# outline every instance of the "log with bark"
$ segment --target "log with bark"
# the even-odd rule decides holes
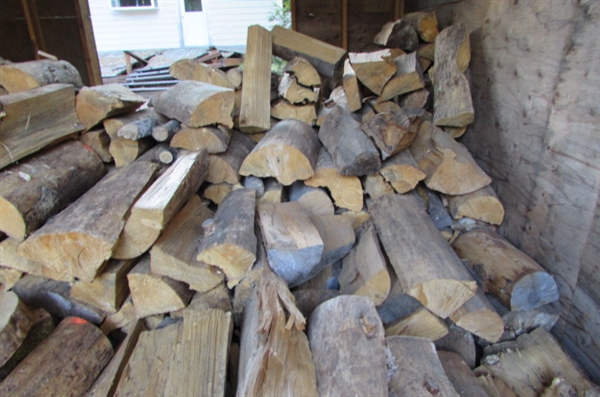
[[[33,315],[31,311],[13,291],[1,291],[0,296],[0,368],[4,365],[19,348],[26,337],[32,325]]]
[[[191,151],[205,150],[208,154],[222,153],[227,150],[232,133],[228,128],[219,125],[215,126],[197,127],[191,127],[182,125],[180,130],[172,137],[169,143],[171,147],[183,149]]]
[[[445,337],[448,333],[448,328],[442,319],[432,313],[423,306],[413,312],[385,326],[385,332],[386,336],[391,336],[400,335],[418,337],[427,339],[431,341],[435,341]]]
[[[473,372],[469,367],[462,359],[460,355],[456,353],[447,351],[438,351],[438,356],[444,371],[454,387],[459,396],[463,397],[488,397],[487,393]]]
[[[325,189],[307,186],[302,181],[298,181],[290,186],[288,193],[288,200],[292,202],[299,202],[306,213],[312,216],[319,215],[333,215],[335,211],[331,199]]]
[[[32,61],[6,64],[0,66],[0,86],[4,87],[9,93],[15,93],[29,90],[51,84],[72,84],[77,90],[83,86],[81,77],[78,71],[73,65],[66,61],[62,60],[57,61],[53,60],[38,60]]]
[[[390,184],[398,194],[403,194],[409,192],[417,186],[418,182],[426,178],[426,174],[419,168],[409,149],[405,149],[385,160],[382,164],[380,173]]]
[[[459,354],[464,362],[472,369],[478,364],[478,351],[473,334],[461,328],[447,320],[446,322],[448,326],[448,333],[443,337],[434,341],[435,346],[437,350],[449,351]]]
[[[85,127],[85,129],[89,129],[108,118],[128,113],[133,113],[137,109],[145,102],[144,98],[134,93],[126,87],[120,84],[115,83],[113,84],[102,85],[91,87],[83,87],[79,92],[76,99],[75,106],[78,118]]]
[[[158,142],[166,142],[170,141],[175,134],[181,129],[181,124],[178,120],[172,119],[165,123],[160,125],[155,126],[152,131],[152,137]]]
[[[290,73],[295,77],[297,82],[302,85],[306,87],[313,87],[321,85],[321,79],[318,72],[315,68],[309,61],[304,58],[300,57],[295,57],[289,61],[284,68],[284,72]]]
[[[382,46],[394,48],[399,48],[408,52],[416,51],[419,43],[417,33],[411,22],[400,19],[395,21],[386,23],[375,37],[374,39],[374,43]]]
[[[359,85],[358,79],[349,59],[346,59],[344,63],[343,75],[342,79],[342,83],[345,95],[348,103],[348,107],[351,112],[354,112],[360,110],[362,106],[362,94],[361,89]]]
[[[169,68],[169,74],[178,80],[189,80],[198,81],[226,88],[235,88],[224,71],[212,67],[192,59],[181,59],[171,64]]]
[[[91,148],[98,156],[105,163],[110,163],[114,161],[109,149],[111,139],[104,128],[100,128],[92,130],[87,131],[78,139],[81,143]]]
[[[113,158],[116,167],[122,167],[134,161],[140,157],[146,152],[150,150],[156,143],[149,137],[138,140],[131,140],[115,136],[111,138],[111,141],[109,147],[109,152]]]
[[[483,339],[492,343],[498,341],[502,335],[504,330],[504,325],[503,321],[486,297],[482,289],[478,289],[476,294],[468,301],[449,316],[453,323],[462,328]],[[465,268],[465,277],[468,277],[468,273]]]
[[[378,100],[381,102],[389,100],[400,95],[421,89],[425,87],[425,81],[422,70],[422,67],[416,52],[399,55],[393,61],[396,67],[395,73],[384,86],[381,91]]]
[[[361,125],[361,129],[370,137],[371,137],[381,152],[381,157],[384,161],[389,157],[407,148],[412,144],[421,123],[421,118],[424,112],[422,109],[402,109],[398,110],[380,113]]]
[[[365,52],[361,53],[353,52],[349,53],[349,61],[359,81],[372,92],[377,95],[381,94],[384,87],[388,82],[396,73],[396,66],[393,59],[403,53],[403,51],[392,50],[388,48],[373,52]]]
[[[155,111],[154,108],[149,108],[142,111],[145,115],[141,118],[124,125],[118,130],[116,135],[119,137],[131,140],[137,140],[151,136],[153,130],[157,125],[165,123],[168,119]]]
[[[239,184],[232,185],[227,183],[222,183],[220,184],[208,184],[203,188],[201,196],[206,199],[209,200],[218,205],[220,205],[227,195],[233,191],[238,189],[243,186]]]
[[[436,15],[434,11],[430,12],[415,12],[407,14],[402,17],[402,20],[409,23],[416,31],[420,39],[427,43],[433,43],[439,33],[438,28],[438,23]]]
[[[312,126],[317,122],[317,116],[316,109],[314,104],[298,105],[294,105],[284,99],[279,99],[272,103],[270,113],[271,117],[278,120],[282,120],[293,119],[302,121]]]
[[[256,143],[246,135],[233,130],[231,134],[231,138],[224,153],[210,155],[208,159],[208,172],[206,177],[206,181],[214,184],[223,183],[236,184],[240,182],[240,176],[239,171],[242,164],[245,159],[254,147]]]

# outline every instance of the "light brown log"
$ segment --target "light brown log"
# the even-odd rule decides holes
[[[504,330],[504,324],[502,319],[491,305],[485,296],[482,290],[478,289],[476,294],[468,301],[448,317],[458,326],[485,340],[493,343],[499,340]],[[465,268],[465,278],[468,274]]]
[[[423,121],[410,149],[411,153],[422,171],[426,173],[425,184],[431,189],[445,194],[458,195],[470,193],[480,189],[490,184],[491,179],[476,163],[466,148],[440,129],[434,126],[428,121]]]
[[[374,37],[374,43],[383,46],[393,48],[399,48],[408,52],[411,52],[416,50],[418,46],[418,38],[417,33],[411,24],[403,19],[400,19],[393,22],[389,22],[384,25],[378,34]]]
[[[63,60],[57,61],[56,60],[40,60],[7,64],[0,66],[0,86],[2,86],[10,93],[22,92],[43,86],[56,83],[61,84],[72,84],[77,90],[83,86],[81,77],[78,71],[73,65],[68,62]]]
[[[504,208],[490,184],[483,188],[467,194],[458,196],[448,196],[448,210],[454,219],[460,219],[466,217],[486,222],[497,225],[501,224],[504,218],[505,213]]]
[[[487,291],[494,295],[503,305],[512,310],[524,310],[533,309],[554,301],[558,299],[558,293],[556,283],[553,278],[535,261],[512,245],[497,233],[484,229],[476,229],[462,235],[453,242],[453,246],[459,257],[467,261],[469,265],[480,277]]]
[[[403,108],[411,108],[416,109],[421,108],[425,108],[429,99],[430,93],[428,89],[424,88],[424,89],[417,90],[403,95],[398,98],[398,104]]]
[[[359,81],[376,95],[381,94],[384,87],[389,80],[393,77],[396,72],[396,66],[393,59],[404,52],[397,53],[390,49],[383,49],[375,52],[353,52],[349,53],[349,61]]]
[[[411,52],[411,53],[399,55],[393,61],[396,67],[395,73],[384,86],[381,91],[378,101],[382,102],[393,98],[400,95],[421,89],[425,87],[425,82],[420,62],[416,52]]]
[[[284,71],[293,74],[296,79],[298,83],[306,87],[312,87],[321,85],[321,79],[318,72],[312,64],[304,58],[300,57],[294,57],[285,65]]]
[[[313,312],[309,320],[308,336],[316,370],[318,393],[323,396],[355,395],[360,396],[388,396],[388,390],[386,376],[386,358],[383,327],[372,302],[366,297],[343,295],[320,304]]]
[[[27,259],[18,253],[19,241],[9,237],[0,242],[0,265],[23,272],[60,281],[65,281],[72,282],[74,277],[67,273],[66,273],[68,269],[60,264],[59,263],[57,268],[50,268],[47,266],[38,262]]]
[[[153,178],[157,166],[148,162],[134,162],[109,174],[75,202],[45,224],[20,245],[19,253],[28,258],[42,263],[51,268],[55,268],[57,263],[67,266],[69,273],[87,282],[91,282],[104,264],[110,257],[125,223],[125,217],[134,201]]]
[[[285,120],[276,124],[254,148],[241,165],[239,173],[244,176],[251,175],[262,177],[274,177],[282,184],[288,186],[298,180],[304,180],[313,176],[320,145],[316,134],[308,124],[297,120]]]
[[[359,178],[355,176],[343,176],[338,173],[336,169],[331,156],[325,148],[321,148],[314,171],[314,176],[304,181],[307,186],[318,187],[326,187],[330,192],[336,206],[354,211],[360,211],[363,207],[363,197],[362,186]]]
[[[444,126],[463,127],[473,122],[474,118],[474,113],[469,83],[463,73],[467,67],[470,60],[470,47],[469,32],[464,24],[457,24],[444,29],[437,37],[435,41],[435,69],[433,73],[434,103],[434,118],[433,123],[438,126]]]
[[[169,314],[171,318],[177,318],[182,317],[187,310],[193,310],[193,311],[209,309],[218,309],[227,312],[231,312],[233,309],[229,291],[225,282],[221,282],[213,288],[204,292],[196,292],[188,305],[184,308]]]
[[[109,151],[110,137],[106,132],[107,131],[103,128],[87,131],[78,139],[81,143],[91,148],[100,158],[104,163],[108,163],[113,162],[113,158]]]
[[[411,153],[408,149],[405,149],[385,160],[382,164],[380,173],[391,185],[397,193],[402,194],[406,193],[415,188],[419,181],[425,179],[426,174],[418,168],[418,166]]]
[[[388,383],[390,395],[397,396],[421,396],[425,397],[434,396],[456,396],[456,391],[445,373],[434,346],[430,340],[423,338],[404,336],[394,336],[385,338],[385,343],[389,352],[388,365],[390,373]]]
[[[182,123],[192,127],[200,127],[215,124],[220,124],[229,128],[233,127],[232,114],[234,102],[234,93],[232,89],[223,88],[210,84],[194,81],[182,81],[163,92],[153,103],[156,111],[169,118],[176,119]]]
[[[173,63],[169,68],[169,74],[178,80],[189,80],[198,81],[226,88],[235,88],[229,80],[226,73],[219,69],[216,69],[210,66],[191,59],[182,59]]]
[[[0,385],[0,394],[15,396],[79,396],[86,392],[112,357],[114,352],[109,340],[97,327],[80,318],[74,317],[66,317],[57,327],[54,332],[20,363]],[[47,364],[52,361],[52,365]]]
[[[281,120],[293,119],[305,122],[310,125],[315,125],[317,118],[316,110],[314,104],[298,105],[294,105],[283,99],[276,101],[271,105],[270,116],[276,119]]]
[[[418,56],[421,58],[427,59],[429,61],[434,62],[435,60],[435,42],[431,42],[433,43],[429,43],[421,45],[417,51]]]
[[[291,201],[299,202],[306,213],[312,216],[317,215],[334,215],[334,207],[330,198],[325,189],[307,186],[299,180],[290,186],[288,194],[288,200]]]
[[[349,59],[346,59],[344,63],[343,76],[342,81],[343,87],[348,103],[349,110],[352,112],[358,111],[362,106],[362,94],[359,86],[358,79]]]
[[[130,294],[128,297],[116,313],[108,315],[104,320],[100,326],[102,331],[107,335],[111,332],[117,329],[123,328],[131,324],[137,319],[132,300]]]
[[[459,354],[464,362],[472,369],[478,364],[478,353],[473,334],[446,320],[448,327],[448,333],[443,337],[434,341],[437,350],[450,351]]]
[[[191,151],[205,150],[210,154],[226,152],[231,136],[231,131],[227,128],[222,126],[192,127],[182,125],[182,128],[174,135],[170,141],[170,147],[179,148]]]
[[[375,116],[365,123],[362,124],[361,128],[367,135],[371,137],[381,152],[382,161],[383,160],[409,147],[412,143],[417,133],[423,113],[422,109],[417,110],[413,109],[402,109],[394,111],[380,113]]]
[[[279,96],[285,99],[292,104],[304,104],[317,102],[319,98],[319,90],[302,86],[297,81],[294,76],[287,73],[284,73],[279,84],[278,89]]]
[[[0,265],[0,291],[6,291],[12,288],[19,279],[23,276],[23,272],[18,270]]]
[[[481,385],[489,397],[518,397],[511,388],[499,378],[495,376],[484,366],[481,366],[474,369],[473,371],[475,375],[479,381]]]
[[[325,301],[332,299],[340,295],[340,291],[328,289],[303,288],[301,289],[296,289],[293,293],[296,301],[296,305],[302,314],[307,318],[311,315],[315,308]]]
[[[151,272],[149,255],[145,255],[139,261],[135,267],[131,270],[127,276],[132,301],[137,318],[141,318],[156,314],[161,314],[180,309],[186,306],[193,294],[186,283],[174,280],[167,277],[158,275]]]
[[[232,191],[238,189],[242,187],[240,184],[232,185],[225,183],[219,184],[211,184],[205,187],[202,193],[202,197],[207,199],[218,205],[220,205],[227,195]]]
[[[155,111],[154,108],[149,108],[144,110],[144,117],[124,125],[117,131],[117,136],[123,138],[131,140],[138,140],[152,135],[152,132],[155,126],[167,122],[168,119]]]
[[[118,131],[127,124],[134,123],[138,121],[143,120],[149,117],[157,117],[155,111],[148,108],[130,112],[126,114],[117,115],[103,120],[102,124],[111,139],[118,137]]]
[[[116,167],[122,167],[133,162],[155,145],[155,142],[150,138],[146,138],[138,140],[131,140],[119,137],[112,137],[109,147],[109,151],[113,158]]]
[[[173,165],[168,168],[144,193],[134,204],[117,244],[113,250],[112,257],[118,259],[129,259],[137,257],[149,249],[159,236],[165,227],[186,202],[200,187],[208,171],[208,155],[203,151],[181,154]]]
[[[270,32],[264,28],[258,25],[248,26],[247,44],[244,65],[244,79],[239,120],[240,128],[243,132],[254,133],[265,131],[270,128],[270,91],[271,69],[272,40]]]
[[[271,31],[273,48],[273,55],[289,61],[298,56],[304,58],[322,75],[330,79],[334,82],[338,81],[341,77],[343,62],[346,51],[341,48],[334,46],[289,29],[284,28],[280,26],[274,26]]]
[[[370,207],[370,212],[381,242],[402,286],[403,292],[414,297],[432,312],[440,317],[445,318],[471,298],[475,293],[477,287],[475,282],[464,276],[462,263],[435,227],[422,207],[414,197],[388,194],[380,197]]]
[[[196,254],[203,237],[202,223],[215,215],[206,207],[198,196],[194,195],[172,220],[158,239],[154,244],[150,252],[151,258],[151,272],[177,280],[188,283],[191,289],[201,292],[205,292],[213,288],[224,280],[224,274],[220,269],[196,260]]]
[[[416,31],[420,39],[427,43],[433,43],[439,33],[438,28],[438,23],[436,15],[434,11],[429,12],[416,12],[407,14],[402,17],[402,20],[409,23]]]
[[[231,191],[219,206],[214,218],[204,221],[202,225],[204,229],[204,237],[198,248],[196,259],[221,269],[225,274],[229,288],[233,288],[250,270],[256,258],[257,241],[254,231],[256,192],[252,189],[243,188]]]
[[[386,325],[385,332],[386,336],[402,335],[425,338],[432,341],[435,341],[442,338],[448,334],[448,329],[445,322],[425,308],[421,307],[412,313],[396,321]]]
[[[481,384],[468,366],[457,353],[445,351],[438,351],[438,356],[445,372],[460,397],[486,397],[488,396]]]
[[[29,308],[25,305],[13,291],[0,291],[0,298],[0,368],[4,365],[18,349],[26,337],[32,325],[32,313]]]
[[[242,164],[245,159],[250,153],[256,144],[253,140],[246,135],[234,130],[231,133],[231,138],[225,152],[220,154],[214,154],[209,156],[208,161],[208,172],[206,177],[206,181],[214,184],[223,183],[236,184],[240,182],[240,176],[239,171]]]
[[[362,178],[362,182],[364,187],[364,191],[371,199],[375,199],[382,195],[387,194],[393,194],[394,190],[390,184],[379,174],[373,174]]]
[[[272,178],[265,178],[265,192],[259,197],[257,197],[257,204],[268,203],[278,203],[284,201],[285,196],[284,187],[283,185],[279,183],[276,179]]]
[[[160,125],[155,126],[152,131],[152,137],[158,142],[166,142],[170,141],[175,134],[181,129],[181,123],[177,120],[172,119],[172,120]]]
[[[391,280],[387,268],[387,264],[384,256],[379,244],[379,240],[372,222],[367,222],[357,233],[356,240],[356,244],[350,252],[342,260],[342,271],[339,276],[340,292],[343,294],[351,294],[368,297],[377,306],[384,302],[390,292],[391,284]]]
[[[373,144],[360,128],[360,124],[354,120],[348,111],[338,106],[335,107],[329,114],[319,130],[318,136],[323,145],[332,156],[335,165],[338,172],[342,175],[349,175],[360,176],[373,174],[379,172],[381,165],[379,153]]]
[[[24,157],[34,153],[79,131],[83,130],[83,125],[79,122],[74,106],[74,91],[73,86],[64,84],[53,84],[18,93],[5,95],[0,97],[0,113],[2,114],[0,128],[0,169]]]
[[[196,395],[221,397],[225,395],[227,368],[227,362],[233,327],[231,314],[217,309],[196,310],[185,310],[183,317],[183,328],[181,334],[181,341],[175,349],[175,355],[169,368],[164,392],[164,396],[189,396]]]
[[[87,130],[108,118],[133,112],[137,109],[145,102],[144,98],[134,93],[126,87],[117,83],[110,84],[91,87],[83,87],[77,95],[75,106],[78,118]]]

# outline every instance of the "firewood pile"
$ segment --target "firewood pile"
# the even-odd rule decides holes
[[[542,267],[502,237],[497,231],[505,210],[490,185],[491,179],[457,140],[475,119],[466,71],[470,60],[469,34],[464,25],[453,25],[439,31],[435,14],[415,13],[385,25],[374,40],[382,49],[367,53],[351,53],[284,28],[250,27],[244,66],[223,71],[188,59],[173,64],[169,72],[180,81],[150,103],[121,85],[84,87],[70,65],[52,60],[0,66],[0,84],[9,93],[0,97],[0,230],[7,235],[0,243],[0,394],[15,396],[50,395],[124,396],[136,395],[222,395],[517,396],[592,395],[597,389],[563,352],[549,331],[558,319],[543,306],[559,299],[555,281]],[[288,61],[282,75],[271,73],[272,54]]]

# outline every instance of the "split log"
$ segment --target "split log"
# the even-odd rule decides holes
[[[205,292],[213,288],[224,280],[224,273],[219,269],[196,260],[197,249],[201,242],[203,237],[202,223],[215,215],[206,207],[198,196],[194,195],[172,220],[153,246],[150,252],[151,258],[151,269],[154,273],[180,281],[188,283],[191,289],[201,292]]]
[[[157,165],[147,162],[134,162],[107,175],[86,193],[39,229],[20,245],[19,253],[30,259],[40,262],[51,268],[55,268],[57,262],[66,265],[72,275],[88,282],[92,282],[106,260],[110,258],[125,223],[125,217],[133,203],[153,178]]]
[[[100,129],[91,130],[86,132],[80,137],[79,141],[83,144],[91,148],[98,156],[104,163],[109,163],[113,162],[113,158],[109,150],[110,140],[110,136],[106,132],[105,128],[98,128]]]
[[[478,289],[475,295],[468,301],[448,317],[458,326],[485,340],[493,343],[499,340],[504,330],[504,324],[502,319],[491,305],[485,296],[482,290]],[[468,272],[465,268],[465,277],[468,277]]]
[[[333,215],[335,211],[333,204],[328,194],[324,189],[307,186],[299,180],[289,187],[288,201],[299,202],[306,213],[312,216],[327,215]]]
[[[109,151],[113,158],[116,167],[122,167],[129,164],[137,159],[155,145],[155,143],[150,137],[138,140],[131,140],[119,137],[112,137],[109,147]]]
[[[419,181],[425,179],[426,175],[423,171],[420,170],[409,149],[405,149],[385,160],[382,164],[380,173],[391,185],[397,193],[402,194],[409,192],[415,188]]]
[[[433,123],[437,126],[444,126],[463,127],[473,122],[474,118],[474,113],[469,83],[463,72],[467,67],[470,60],[470,49],[469,32],[464,24],[457,24],[444,29],[437,37],[435,41],[435,69],[433,73],[434,103],[434,118]]]
[[[411,52],[416,50],[418,46],[418,38],[417,33],[409,21],[405,21],[404,19],[400,19],[393,22],[389,22],[384,25],[378,34],[374,37],[374,43],[386,47],[395,48],[399,48],[408,52]]]
[[[172,138],[181,128],[181,123],[177,120],[172,119],[172,120],[160,125],[155,126],[152,131],[152,137],[158,142],[169,142]]]
[[[156,151],[154,160],[163,164],[168,165],[172,164],[177,158],[179,152],[180,151],[176,149],[162,144],[158,144],[160,145],[155,146]]]
[[[426,173],[425,184],[431,189],[446,194],[459,195],[470,193],[480,189],[490,184],[492,180],[476,163],[466,148],[440,129],[434,126],[428,121],[423,121],[411,146],[410,150],[421,170]]]
[[[171,147],[184,149],[190,151],[194,151],[205,150],[208,154],[222,153],[226,151],[232,134],[228,128],[221,126],[212,126],[195,128],[193,127],[184,126],[171,138],[170,143]]]
[[[558,292],[555,280],[535,261],[512,245],[498,234],[492,231],[484,229],[476,229],[462,235],[453,242],[453,246],[459,257],[467,261],[469,265],[481,279],[486,290],[492,294],[504,305],[512,310],[524,310],[533,309],[554,301],[558,300]]]
[[[419,57],[427,60],[433,62],[435,61],[435,42],[430,43],[421,45],[417,51],[417,53]],[[468,54],[463,54],[466,55]]]
[[[289,61],[296,57],[300,57],[304,58],[322,75],[331,80],[334,85],[341,77],[343,63],[346,51],[341,48],[331,45],[295,31],[278,26],[274,26],[271,31],[273,48],[273,55]]]
[[[344,63],[343,76],[342,81],[343,87],[348,103],[349,111],[354,112],[360,110],[362,106],[362,94],[359,86],[358,79],[349,59],[346,59]]]
[[[118,259],[129,259],[137,257],[149,249],[159,236],[165,227],[187,201],[199,188],[203,181],[208,170],[208,157],[205,151],[187,153],[179,156],[175,163],[154,182],[134,204],[117,244],[113,250],[112,257]]]
[[[309,320],[308,336],[316,370],[318,393],[323,396],[359,395],[380,396],[388,396],[388,390],[386,376],[386,358],[383,327],[373,304],[368,298],[356,296],[341,296],[322,303],[314,310]]]
[[[169,118],[176,119],[182,123],[192,127],[200,127],[215,124],[220,124],[229,128],[233,127],[232,114],[234,102],[234,93],[232,89],[223,88],[210,84],[194,81],[182,81],[163,92],[153,103],[155,110]]]
[[[437,17],[434,11],[428,13],[424,12],[416,12],[407,14],[402,17],[402,20],[409,23],[415,30],[421,40],[427,43],[433,43],[439,33],[438,28],[438,24]]]
[[[339,277],[340,291],[343,294],[351,294],[368,297],[377,306],[384,302],[390,292],[391,284],[391,280],[387,268],[387,264],[384,256],[379,244],[379,240],[373,225],[371,222],[367,222],[357,233],[355,246],[342,261],[342,271]]]
[[[416,52],[412,52],[407,54],[403,54],[393,59],[393,61],[396,67],[395,73],[384,86],[381,91],[378,101],[382,102],[403,94],[424,88],[425,86],[425,80],[423,76],[422,68]]]
[[[308,61],[304,58],[300,57],[295,57],[289,61],[284,68],[284,72],[292,73],[296,79],[298,83],[306,87],[313,87],[321,85],[321,79],[317,71],[313,65]]]
[[[303,182],[308,186],[317,187],[326,187],[330,192],[337,207],[345,208],[354,211],[360,211],[363,207],[363,193],[361,183],[359,178],[355,176],[344,176],[339,174],[327,149],[322,147],[319,153],[313,176]]]
[[[150,257],[145,254],[127,276],[131,297],[135,313],[137,318],[141,318],[156,314],[168,313],[185,307],[193,295],[193,291],[189,290],[188,285],[182,282],[174,280],[164,276],[160,276],[151,272],[150,263]]]
[[[438,230],[442,231],[443,230],[453,225],[453,221],[441,198],[437,194],[431,190],[420,185],[417,189],[417,194],[423,194],[428,198],[425,200],[427,207],[427,211],[430,218]]]
[[[499,340],[500,341],[512,340],[523,334],[531,331],[537,328],[542,328],[549,332],[557,322],[560,317],[556,314],[551,314],[539,309],[534,309],[530,310],[523,310],[511,311],[502,316],[504,324],[504,332]]]
[[[505,383],[500,379],[492,374],[486,367],[482,366],[474,369],[474,373],[483,388],[489,397],[517,397],[513,390]]]
[[[456,392],[452,384],[446,375],[431,341],[424,338],[405,336],[394,336],[385,338],[385,343],[389,353],[387,364],[390,372],[388,384],[390,396],[455,396]]]
[[[152,117],[158,117],[153,109],[146,108],[144,109],[104,119],[102,123],[103,126],[110,138],[113,139],[118,138],[118,131],[126,125]]]
[[[51,84],[72,84],[77,90],[83,86],[81,77],[78,71],[73,65],[66,61],[62,60],[58,61],[50,60],[38,60],[18,63],[11,63],[0,66],[0,86],[3,86],[10,94],[29,90]]]
[[[366,87],[376,95],[380,95],[387,82],[393,77],[396,72],[396,66],[393,59],[404,52],[395,53],[394,50],[388,48],[373,52],[364,52],[360,53],[354,52],[349,53],[349,61],[359,81]]]
[[[253,176],[248,176],[246,177],[245,177],[243,182],[243,186],[250,189],[255,190],[257,198],[261,196],[265,193],[265,184],[263,180],[263,179]]]
[[[448,334],[448,328],[442,319],[433,314],[425,308],[421,307],[412,313],[385,326],[385,332],[386,336],[390,336],[401,335],[425,338],[431,341],[435,341],[442,338]]]
[[[428,309],[440,317],[445,318],[471,298],[475,293],[477,287],[475,282],[464,276],[464,266],[432,223],[422,207],[414,197],[397,195],[384,195],[377,199],[369,209],[382,244],[402,286],[403,292],[416,298]]]
[[[413,109],[426,108],[428,100],[429,100],[430,92],[428,89],[424,88],[419,90],[418,90],[402,95],[398,99],[398,104],[402,108],[411,108]]]
[[[207,309],[198,311],[186,310],[183,317],[183,328],[181,332],[181,341],[175,349],[175,354],[169,367],[164,393],[165,396],[189,396],[196,395],[221,397],[225,395],[228,353],[232,335],[233,325],[230,313],[215,309]]]
[[[62,84],[53,84],[18,93],[5,95],[0,97],[0,107],[2,115],[0,126],[0,169],[24,157],[34,153],[51,144],[64,139],[70,135],[84,129],[83,125],[79,123],[73,103],[75,99],[73,86]]]
[[[487,394],[475,375],[469,367],[457,353],[445,351],[438,351],[438,356],[440,361],[447,376],[452,383],[459,396],[464,397],[487,397]]]
[[[293,105],[284,99],[275,101],[271,106],[270,111],[270,116],[279,120],[283,120],[292,119],[302,121],[312,126],[317,122],[317,116],[315,106],[314,104],[298,105]]]
[[[505,212],[502,204],[496,195],[490,184],[483,188],[467,194],[458,196],[448,196],[448,208],[454,219],[459,219],[466,217],[497,225],[501,224],[504,218]]]
[[[30,260],[18,254],[19,241],[9,237],[0,242],[0,265],[9,269],[25,273],[53,279],[59,281],[73,281],[73,277],[66,273],[67,268],[63,267],[59,270],[51,269],[41,263]],[[14,281],[16,282],[20,277],[20,276]]]
[[[0,385],[0,394],[15,396],[47,396],[51,395],[70,396],[81,396],[87,391],[114,354],[110,341],[97,327],[80,318],[74,317],[66,317],[57,327],[53,333],[16,367]],[[52,361],[52,365],[47,364]]]
[[[385,301],[376,308],[384,326],[384,327],[389,325],[410,315],[423,307],[421,303],[414,298],[402,292],[402,287],[398,281],[393,269],[388,268],[388,272],[391,280],[391,289]]]
[[[251,175],[262,177],[274,177],[282,184],[288,186],[298,180],[304,180],[313,176],[319,148],[319,141],[315,133],[309,125],[297,120],[285,120],[276,124],[254,148],[241,165],[239,173],[244,176]]]
[[[71,289],[70,297],[110,313],[116,313],[129,294],[129,290],[127,282],[127,275],[137,262],[137,258],[125,260],[110,260],[105,269],[90,283],[79,280],[75,281]]]
[[[170,318],[176,318],[183,317],[186,311],[190,310],[194,311],[210,309],[218,309],[227,312],[231,312],[233,308],[228,288],[224,282],[221,282],[211,289],[204,292],[196,292],[188,305],[184,308],[170,313]]]
[[[220,205],[227,195],[233,191],[243,187],[239,184],[233,185],[226,183],[222,183],[220,184],[210,184],[204,188],[201,196],[206,199],[209,200],[218,205]]]
[[[329,114],[319,131],[318,136],[323,145],[332,156],[335,165],[339,174],[347,176],[350,175],[358,176],[374,174],[378,172],[381,166],[381,163],[378,151],[373,144],[361,129],[359,123],[354,120],[348,111],[338,106],[335,107]]]
[[[283,185],[279,183],[276,179],[272,178],[264,178],[265,189],[264,193],[259,197],[257,199],[257,204],[268,203],[279,203],[284,201],[285,195],[284,189]]]
[[[210,66],[191,59],[180,59],[169,66],[169,74],[178,80],[189,80],[198,81],[226,88],[234,88],[234,87],[229,80],[226,73],[219,69],[216,69]]]
[[[232,68],[226,71],[226,74],[228,79],[230,83],[237,92],[240,88],[241,88],[243,80],[243,72],[240,66],[233,68]]]
[[[89,129],[107,118],[133,112],[137,109],[145,102],[144,98],[134,93],[126,87],[120,84],[115,83],[113,84],[102,85],[91,87],[83,87],[79,92],[76,99],[75,106],[78,118],[85,127],[85,129]]]
[[[2,291],[0,294],[0,306],[2,310],[0,313],[0,368],[4,365],[18,349],[26,337],[32,325],[32,313],[29,308],[25,305],[13,291]]]
[[[6,291],[12,288],[16,283],[23,275],[21,271],[0,265],[0,291]]]
[[[236,184],[240,182],[240,176],[239,171],[242,164],[245,159],[250,153],[256,144],[253,140],[246,135],[233,130],[231,134],[231,138],[225,152],[221,154],[210,155],[208,159],[208,172],[206,177],[206,181],[214,184],[223,183]]]
[[[131,294],[122,305],[116,313],[108,315],[104,320],[101,325],[101,330],[107,335],[114,330],[123,328],[129,325],[137,319],[132,300],[131,301]]]
[[[254,232],[255,210],[255,199],[256,193],[253,189],[241,188],[230,193],[219,206],[214,218],[207,220],[202,223],[204,230],[204,237],[197,251],[196,259],[221,269],[225,274],[229,288],[233,288],[250,270],[256,258],[257,241]]]
[[[478,353],[473,334],[463,329],[448,321],[447,322],[448,333],[443,337],[434,341],[435,346],[437,350],[450,351],[459,354],[464,362],[472,369],[478,364]]]
[[[272,204],[266,203],[258,206],[259,221],[263,236],[268,258],[269,265],[274,272],[292,285],[305,278],[319,264],[324,247],[324,243],[309,216],[304,211],[301,204],[297,202],[290,202],[286,203]]]
[[[147,115],[143,118],[142,118],[124,125],[117,131],[117,136],[123,138],[131,140],[138,140],[152,135],[153,128],[167,121],[165,117],[156,112],[153,108],[148,108],[143,112]]]
[[[319,90],[306,87],[303,86],[298,83],[294,76],[284,73],[281,79],[278,89],[279,96],[280,96],[292,104],[304,104],[317,102],[319,98]]]
[[[23,241],[25,237],[45,223],[47,219],[64,209],[69,204],[84,193],[103,177],[106,171],[102,162],[90,149],[75,140],[55,147],[28,160],[0,174],[0,230],[18,241]]]
[[[329,289],[323,289],[308,288],[304,289],[296,289],[293,294],[296,301],[296,305],[302,314],[307,318],[311,315],[315,308],[321,304],[340,295],[340,291]]]
[[[409,147],[412,143],[418,131],[422,116],[424,112],[422,109],[399,109],[401,110],[387,112],[378,114],[367,122],[362,124],[361,128],[367,135],[371,137],[381,152],[381,158],[384,160],[393,155]]]

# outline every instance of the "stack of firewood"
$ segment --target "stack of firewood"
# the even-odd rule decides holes
[[[377,52],[351,53],[286,29],[250,26],[244,68],[221,71],[191,60],[172,64],[171,74],[181,81],[150,103],[118,84],[83,88],[67,65],[46,61],[0,66],[0,84],[10,93],[0,97],[1,118],[0,230],[8,236],[0,243],[0,379],[0,395],[226,395],[427,395],[528,396],[594,392],[595,388],[573,364],[548,332],[558,319],[542,307],[558,299],[556,283],[538,264],[496,233],[505,213],[490,184],[491,180],[457,140],[475,119],[466,71],[470,60],[469,34],[462,24],[439,30],[434,14],[415,13],[384,26],[374,41],[383,47]],[[271,74],[272,54],[289,61],[281,76]]]

